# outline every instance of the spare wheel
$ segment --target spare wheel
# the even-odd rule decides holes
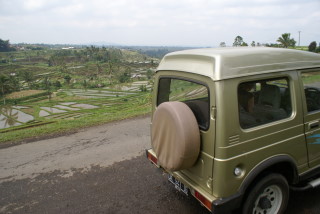
[[[153,116],[152,129],[152,147],[156,154],[160,165],[165,169],[171,171],[176,171],[186,169],[192,167],[195,163],[198,157],[200,150],[200,133],[197,121],[192,111],[185,103],[175,101],[173,102],[165,102],[159,105]]]

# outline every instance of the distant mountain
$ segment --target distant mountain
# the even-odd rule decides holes
[[[99,41],[101,42],[93,42],[80,44],[80,45],[87,46],[91,46],[91,45],[95,46],[99,46],[103,47],[101,46],[107,46],[105,47],[110,46],[114,46],[118,47],[121,46],[125,46],[120,44],[107,42],[103,41]]]

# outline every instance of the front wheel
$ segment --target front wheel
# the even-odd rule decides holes
[[[243,208],[243,214],[279,214],[284,213],[285,209],[286,209],[289,197],[289,187],[286,179],[282,175],[278,174],[269,174],[258,182],[251,190],[248,195],[247,199],[245,201]]]

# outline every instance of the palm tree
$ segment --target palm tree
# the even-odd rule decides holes
[[[6,104],[5,99],[5,92],[9,90],[10,88],[10,84],[9,77],[3,74],[1,74],[0,77],[0,84],[1,94],[3,98],[3,101],[4,105]]]
[[[282,36],[278,38],[277,42],[281,43],[281,45],[285,48],[287,48],[291,46],[294,47],[296,43],[296,41],[295,40],[290,38],[290,33],[286,33],[282,34]]]
[[[32,84],[34,80],[34,78],[33,73],[28,71],[25,71],[21,73],[21,75],[24,81],[28,84],[28,88],[31,89]]]

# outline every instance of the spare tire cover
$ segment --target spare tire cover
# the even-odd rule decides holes
[[[200,150],[200,133],[197,121],[191,109],[185,104],[181,102],[173,101],[175,102],[165,102],[159,105],[153,116],[151,133],[152,139],[152,147],[156,154],[160,165],[165,169],[171,171],[176,171],[186,169],[192,167],[195,163],[198,157]]]

